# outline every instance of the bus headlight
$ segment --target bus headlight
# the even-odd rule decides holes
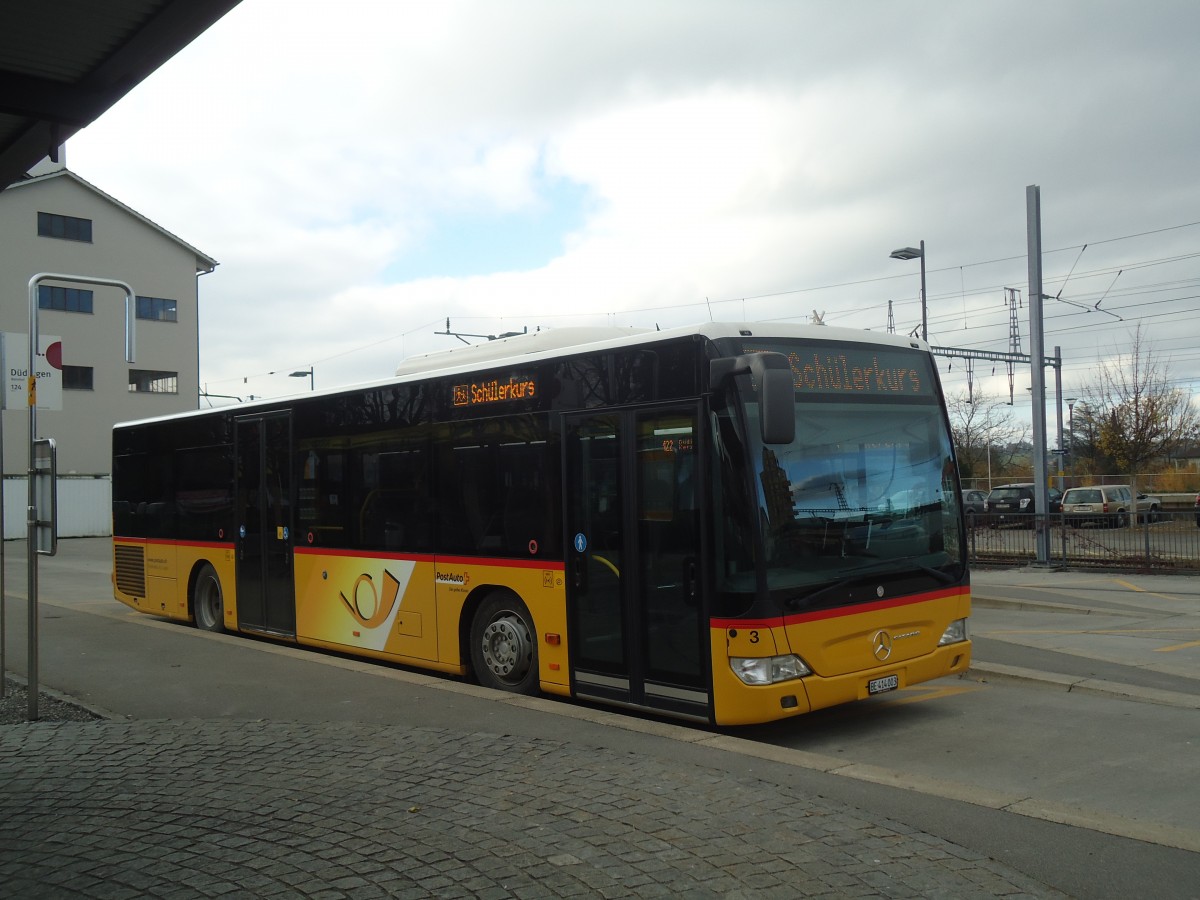
[[[938,643],[939,647],[968,640],[967,618],[957,620],[953,621],[948,625]]]
[[[746,658],[730,657],[730,663],[733,671],[742,682],[748,685],[767,685],[800,678],[811,674],[811,670],[798,656],[790,655],[761,658]]]

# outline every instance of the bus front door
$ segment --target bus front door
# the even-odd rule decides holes
[[[700,565],[702,540],[696,409],[690,407],[572,416],[566,420],[567,574],[573,688],[575,695],[706,719],[709,715],[707,631],[703,628]]]
[[[291,418],[288,412],[238,418],[236,425],[236,591],[239,628],[281,636],[295,636],[295,610],[292,566],[291,477]]]

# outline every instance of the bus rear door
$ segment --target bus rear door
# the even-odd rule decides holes
[[[579,696],[707,719],[709,714],[707,631],[702,627],[703,602],[700,573],[702,517],[695,407],[576,415],[566,418],[566,466],[568,594],[573,692]]]
[[[292,541],[291,416],[286,411],[236,419],[236,591],[239,628],[281,636],[295,636],[295,601],[292,562]]]

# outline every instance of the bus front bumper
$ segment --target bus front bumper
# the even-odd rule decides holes
[[[726,658],[714,666],[714,718],[717,725],[738,725],[768,722],[876,696],[883,697],[910,686],[947,676],[964,674],[970,667],[972,643],[968,640],[939,647],[929,654],[844,675],[825,677],[815,674],[770,685],[746,685],[735,675]]]

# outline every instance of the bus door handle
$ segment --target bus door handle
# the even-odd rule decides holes
[[[698,606],[698,565],[695,557],[686,557],[683,561],[682,581],[683,599],[685,604],[689,606]]]
[[[585,589],[586,583],[586,556],[581,553],[576,553],[572,560],[572,578],[574,587],[577,591]]]

